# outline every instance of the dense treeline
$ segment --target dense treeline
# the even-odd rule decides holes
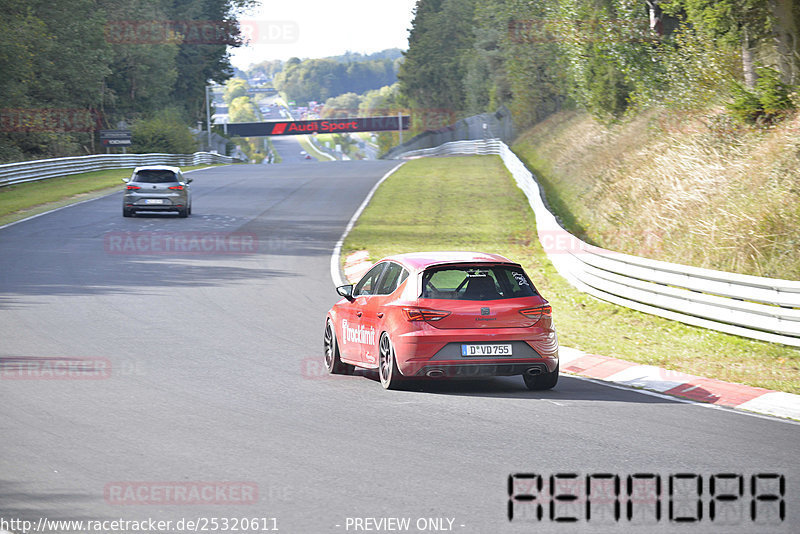
[[[274,86],[289,99],[301,105],[311,101],[323,102],[330,98],[349,93],[360,94],[386,86],[391,85],[397,81],[397,69],[399,58],[384,57],[379,59],[372,59],[349,61],[339,58],[311,59],[303,60],[292,58],[284,64],[283,70],[274,77]]]
[[[26,1],[0,0],[0,122],[0,162],[37,157],[87,153],[100,149],[95,145],[94,130],[113,127],[121,120],[131,124],[141,119],[160,117],[193,125],[204,116],[204,86],[211,80],[223,82],[232,73],[226,46],[241,45],[236,13],[251,4],[253,0],[36,0]]]
[[[391,48],[368,54],[365,54],[349,51],[341,55],[335,56],[330,56],[326,58],[345,63],[370,61],[387,59],[393,61],[394,61],[402,57],[403,51],[398,48]]]
[[[415,110],[446,109],[465,115],[509,105],[519,126],[532,124],[566,105],[581,108],[604,120],[613,120],[642,107],[664,103],[697,109],[725,103],[737,118],[748,122],[771,121],[795,105],[789,96],[800,80],[800,4],[791,0],[538,0],[420,0],[417,5],[407,53],[398,73],[402,95]]]
[[[272,81],[276,75],[283,69],[284,61],[280,60],[266,60],[252,65],[245,71],[241,71],[235,68],[234,77],[243,78],[249,78],[262,77]]]

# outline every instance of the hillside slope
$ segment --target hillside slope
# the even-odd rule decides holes
[[[646,257],[725,271],[787,279],[800,279],[800,117],[794,116],[772,129],[758,130],[745,129],[731,124],[722,113],[690,114],[661,109],[609,127],[580,112],[558,112],[521,135],[512,147],[543,183],[549,203],[570,231],[601,247]]]

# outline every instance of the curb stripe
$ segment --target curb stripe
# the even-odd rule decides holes
[[[668,370],[649,365],[642,365],[615,358],[589,354],[566,347],[560,347],[561,371],[570,374],[625,386],[640,388],[695,402],[714,405],[779,417],[800,420],[800,396],[788,393],[696,376],[681,372]]]

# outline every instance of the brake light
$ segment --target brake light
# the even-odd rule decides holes
[[[128,190],[137,190],[142,189],[138,186],[133,185],[129,185],[125,188]]]
[[[448,311],[437,310],[422,308],[403,308],[403,313],[408,321],[437,321],[448,316],[452,313]]]
[[[527,308],[520,310],[520,313],[525,316],[536,321],[540,320],[543,316],[548,318],[552,317],[552,309],[550,305],[543,305],[541,306]]]
[[[168,187],[168,189],[173,190],[183,190],[184,188],[184,186],[183,185],[179,185],[177,186],[172,186]]]

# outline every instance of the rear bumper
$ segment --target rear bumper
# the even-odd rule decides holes
[[[130,205],[126,204],[124,207],[131,210],[136,211],[177,211],[183,209],[187,206],[171,205]]]
[[[123,203],[123,207],[130,210],[139,211],[177,211],[185,208],[188,206],[183,201],[175,200],[174,203],[158,204],[133,203],[127,202]]]
[[[151,196],[140,194],[135,195],[125,195],[123,198],[123,207],[127,209],[147,211],[175,211],[188,207],[189,199],[188,195],[177,194],[158,196]],[[160,200],[164,203],[158,204],[147,204],[145,200],[154,199]]]
[[[495,329],[491,333],[466,330],[443,330],[427,329],[398,336],[393,339],[397,364],[401,373],[406,376],[506,376],[526,373],[541,374],[554,371],[558,364],[558,341],[555,332],[551,330],[544,331],[534,328]],[[462,356],[461,351],[461,344],[510,344],[512,348],[512,356]]]
[[[459,378],[501,376],[509,376],[526,374],[537,375],[542,375],[555,370],[555,365],[549,366],[546,360],[524,363],[497,362],[475,363],[442,362],[447,364],[442,365],[431,363],[420,367],[412,376],[438,378],[436,377]]]

